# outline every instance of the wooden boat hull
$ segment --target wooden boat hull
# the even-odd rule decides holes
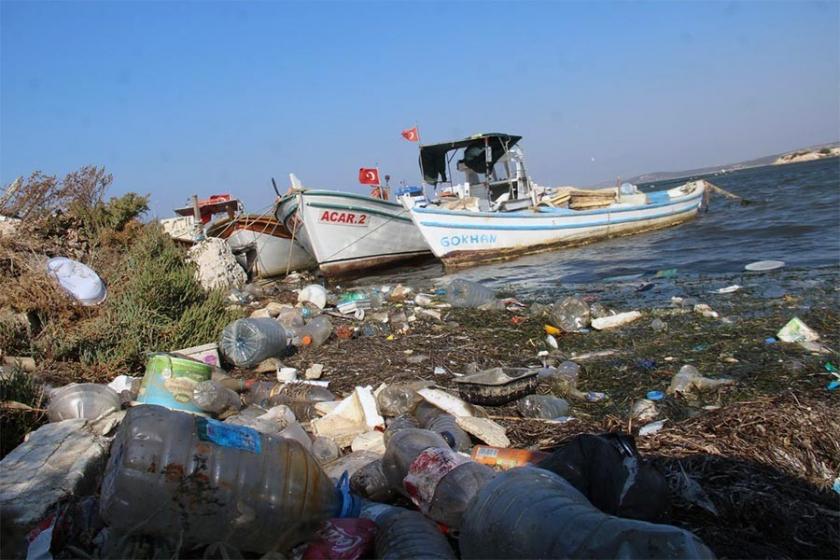
[[[498,213],[442,210],[435,208],[410,208],[410,215],[435,255],[449,268],[457,268],[479,263],[505,260],[527,254],[590,243],[595,241],[673,226],[695,217],[702,203],[705,187],[701,181],[658,193],[651,193],[647,204],[617,204],[594,210],[573,210],[557,208]]]
[[[422,236],[408,216],[408,210],[397,203],[355,194],[336,191],[304,190],[281,199],[277,206],[276,215],[316,260],[320,269],[325,276],[338,276],[391,265],[405,261],[430,256],[430,251]]]
[[[224,220],[210,226],[208,236],[224,238],[241,260],[242,264],[256,276],[263,278],[283,275],[290,271],[311,269],[315,267],[316,263],[309,253],[296,241],[292,240],[289,232],[284,225],[271,216],[246,216],[238,216],[232,220]]]

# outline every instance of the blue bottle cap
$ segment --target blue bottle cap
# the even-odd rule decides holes
[[[646,394],[646,398],[653,401],[658,401],[664,399],[665,395],[662,391],[656,390],[652,391],[650,391]]]

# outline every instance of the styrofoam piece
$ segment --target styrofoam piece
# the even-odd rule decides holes
[[[457,423],[464,431],[491,446],[505,448],[510,446],[510,441],[506,434],[506,430],[500,425],[494,421],[488,418],[482,418],[471,416],[456,417]]]
[[[380,431],[370,431],[359,435],[351,442],[351,449],[353,452],[360,451],[369,451],[384,455],[386,448],[384,440],[384,433]]]
[[[461,416],[468,417],[474,415],[474,410],[472,406],[463,400],[442,390],[430,388],[424,388],[416,392],[428,402],[450,414],[457,417]]]
[[[312,420],[311,425],[313,432],[317,435],[333,439],[339,447],[347,447],[360,434],[379,428],[384,428],[384,418],[379,415],[371,387],[356,387],[351,395],[343,400],[332,410],[321,418]]]
[[[641,313],[637,311],[630,311],[591,320],[591,326],[597,330],[604,330],[619,327],[630,323],[640,318],[641,317]]]

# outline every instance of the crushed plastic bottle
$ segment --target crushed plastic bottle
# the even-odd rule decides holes
[[[219,345],[220,349],[226,358],[237,367],[246,368],[251,368],[267,358],[281,356],[289,351],[292,340],[289,332],[278,322],[271,318],[252,318],[234,321],[224,328]]]
[[[312,453],[321,465],[325,465],[334,461],[340,457],[340,450],[337,445],[332,439],[321,436],[313,438],[311,449]]]
[[[553,419],[568,416],[570,409],[569,403],[564,399],[546,395],[541,395],[533,394],[522,398],[517,401],[517,409],[522,416],[528,418],[534,418]]]
[[[358,469],[350,478],[350,487],[354,494],[366,499],[382,503],[389,503],[395,500],[397,496],[396,492],[391,488],[384,473],[381,459],[377,459]]]
[[[337,400],[335,395],[325,387],[304,383],[281,383],[261,381],[246,382],[247,392],[244,397],[246,403],[267,407],[296,402],[305,402],[309,403],[331,401]],[[304,417],[296,412],[298,418]]]
[[[440,434],[447,442],[451,448],[457,451],[469,451],[473,445],[469,435],[458,425],[455,417],[449,414],[441,413],[431,418],[423,427],[424,428]]]
[[[433,560],[453,560],[457,558],[447,539],[438,529],[436,524],[418,512],[383,504],[366,503],[362,509],[361,516],[376,522],[378,529],[376,539],[376,557],[385,560],[406,560],[418,558]]]
[[[217,381],[207,380],[196,384],[193,390],[192,400],[194,404],[204,411],[212,414],[218,417],[223,418],[230,416],[239,412],[241,408],[241,403],[240,396],[232,390],[227,388],[221,383]]]
[[[263,553],[273,550],[285,550],[308,538],[321,522],[333,517],[358,515],[358,504],[348,492],[337,491],[314,457],[294,440],[263,435],[254,430],[152,405],[131,408],[121,424],[113,445],[102,486],[100,508],[102,516],[111,528],[123,534],[139,533],[162,538],[179,537],[185,546],[223,542],[240,550]]]
[[[580,372],[580,367],[577,363],[570,361],[564,361],[550,374],[550,383],[552,394],[560,396],[581,398],[582,393],[577,388],[577,384]]]
[[[549,315],[550,320],[553,325],[567,332],[576,332],[589,326],[591,318],[589,305],[581,299],[572,297],[568,297],[552,306]]]
[[[381,391],[379,393],[376,398],[379,410],[382,415],[390,417],[394,417],[406,414],[410,414],[414,409],[423,399],[416,391],[423,388],[429,387],[431,383],[420,381],[419,382],[403,383],[394,383],[389,385]]]
[[[492,308],[500,308],[501,304],[496,300],[494,292],[478,283],[469,281],[464,279],[455,279],[448,286],[446,292],[447,301],[454,307],[471,308],[477,308],[486,306]]]
[[[713,559],[713,555],[701,540],[688,531],[676,527],[610,516],[598,510],[564,478],[543,469],[522,466],[500,474],[482,488],[464,515],[460,530],[459,544],[462,558],[495,558],[499,559],[528,558],[632,558]]]
[[[666,391],[669,394],[679,393],[684,394],[716,388],[720,386],[734,383],[734,380],[726,378],[720,378],[714,379],[702,376],[697,369],[697,368],[691,365],[684,365],[673,377],[671,383]]]

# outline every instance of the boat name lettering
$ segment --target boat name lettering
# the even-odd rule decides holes
[[[342,225],[358,226],[367,227],[368,225],[368,215],[359,213],[340,211],[335,211],[325,210],[319,218],[319,222]]]
[[[496,242],[497,238],[496,234],[460,234],[456,235],[452,235],[441,237],[441,245],[446,248],[455,247],[462,245],[493,244]]]

